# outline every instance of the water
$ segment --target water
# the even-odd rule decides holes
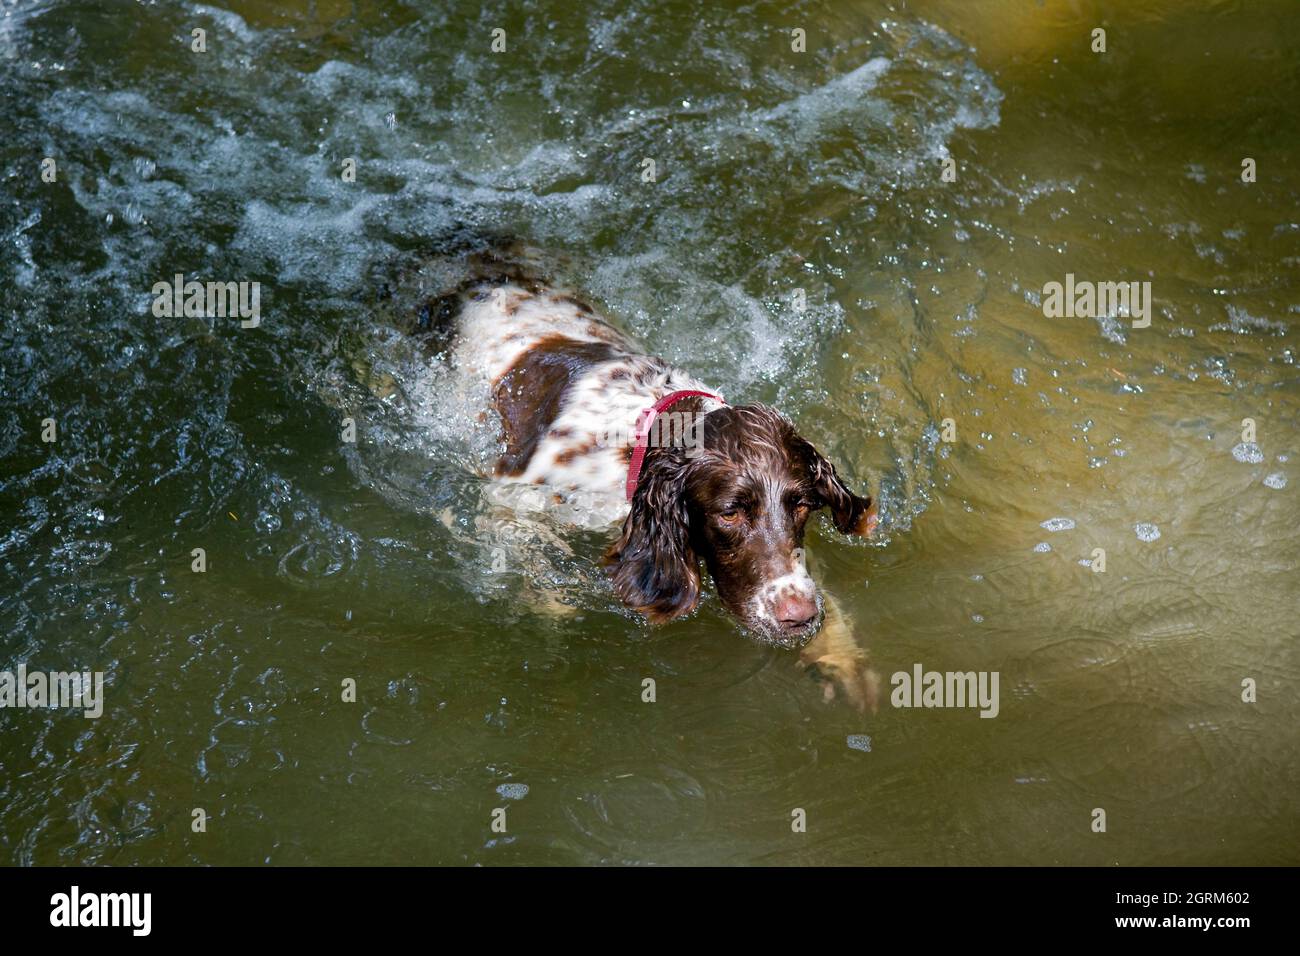
[[[68,711],[0,710],[0,860],[10,863],[1297,863],[1299,509],[1295,493],[1300,237],[1295,19],[1289,1],[1063,5],[978,2],[699,5],[638,0],[598,3],[140,5],[0,2],[0,516],[0,648],[4,668],[104,670],[107,701],[98,721]],[[889,708],[867,718],[830,704],[784,653],[745,643],[712,601],[693,619],[651,633],[614,604],[593,568],[605,538],[594,529],[496,541],[476,525],[484,489],[469,473],[495,439],[454,415],[378,318],[383,280],[454,226],[519,234],[556,257],[556,270],[651,345],[736,400],[777,402],[850,478],[880,492],[884,525],[875,545],[847,543],[824,525],[809,538],[821,579],[853,616],[883,677],[913,668],[999,671],[1001,713]],[[261,322],[152,316],[150,288],[180,271],[189,279],[261,282]],[[1070,272],[1082,280],[1152,282],[1152,321],[1044,317],[1042,287]],[[524,580],[542,581],[575,616],[537,615],[517,598]],[[1089,31],[1107,26],[1109,53],[1090,53]],[[807,29],[807,53],[790,52],[794,26]],[[1244,156],[1257,160],[1258,182],[1240,182]],[[1107,834],[1090,832],[1095,807],[1107,810]],[[193,28],[206,29],[207,53],[190,52]],[[790,832],[793,809],[807,811],[807,834]],[[341,441],[342,418],[357,422],[358,442]]]

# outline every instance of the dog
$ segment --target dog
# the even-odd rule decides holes
[[[708,571],[721,604],[755,640],[785,648],[806,649],[831,615],[836,627],[800,661],[824,678],[829,671],[853,703],[874,706],[874,684],[863,653],[808,572],[803,542],[807,523],[815,512],[827,508],[838,531],[847,535],[869,536],[879,519],[871,497],[853,492],[826,458],[779,411],[762,404],[729,405],[719,393],[685,371],[646,353],[635,341],[570,290],[554,286],[528,264],[528,253],[487,249],[466,257],[467,279],[421,303],[411,329],[452,369],[456,390],[473,395],[499,417],[504,448],[490,478],[497,483],[539,485],[557,502],[578,498],[621,520],[621,530],[603,558],[614,592],[624,604],[657,625],[688,615],[702,599],[701,563]]]

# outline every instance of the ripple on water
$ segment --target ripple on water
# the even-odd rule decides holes
[[[615,770],[602,776],[568,781],[567,787],[573,798],[566,800],[565,813],[571,823],[596,853],[598,861],[622,863],[660,862],[680,856],[680,848],[705,826],[708,802],[704,786],[692,775],[674,766],[660,765],[652,768],[641,768],[640,772]]]
[[[297,584],[310,584],[342,574],[352,566],[360,552],[360,538],[353,532],[327,526],[311,528],[312,536],[294,545],[285,552],[278,563],[279,576]]]

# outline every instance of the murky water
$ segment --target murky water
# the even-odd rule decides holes
[[[0,709],[0,860],[12,863],[1299,863],[1300,448],[1296,326],[1300,323],[1300,79],[1293,0],[1120,2],[542,3],[33,3],[0,1],[0,669],[105,671],[105,713]],[[881,671],[999,671],[1000,714],[884,707],[874,718],[825,703],[788,654],[745,643],[717,607],[653,633],[619,610],[592,569],[605,539],[591,530],[503,550],[472,532],[481,487],[467,472],[485,438],[413,387],[382,400],[356,380],[357,361],[405,361],[375,323],[377,278],[455,225],[517,234],[563,258],[565,275],[645,340],[737,401],[774,401],[853,479],[881,493],[884,534],[873,544],[850,544],[823,525],[809,539],[822,580],[852,614]],[[261,282],[261,320],[154,317],[150,288],[179,272],[191,279]],[[1041,290],[1069,274],[1090,281],[1151,281],[1152,320],[1045,317]],[[567,620],[535,616],[517,599],[523,580],[541,580],[580,612]],[[358,442],[340,441],[342,417],[357,421]],[[1107,53],[1089,50],[1096,26],[1107,28]],[[641,702],[643,678],[657,680],[657,702]]]

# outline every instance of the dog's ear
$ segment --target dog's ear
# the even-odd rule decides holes
[[[689,613],[700,599],[700,579],[697,556],[691,545],[685,483],[690,463],[679,448],[652,449],[646,460],[620,538],[606,553],[605,562],[609,568],[615,592],[624,603],[645,615],[653,623],[662,623]]]
[[[878,513],[870,497],[861,497],[850,491],[837,474],[833,465],[813,446],[805,440],[806,452],[810,457],[815,490],[831,511],[835,526],[842,534],[866,536],[873,530],[878,521]]]

